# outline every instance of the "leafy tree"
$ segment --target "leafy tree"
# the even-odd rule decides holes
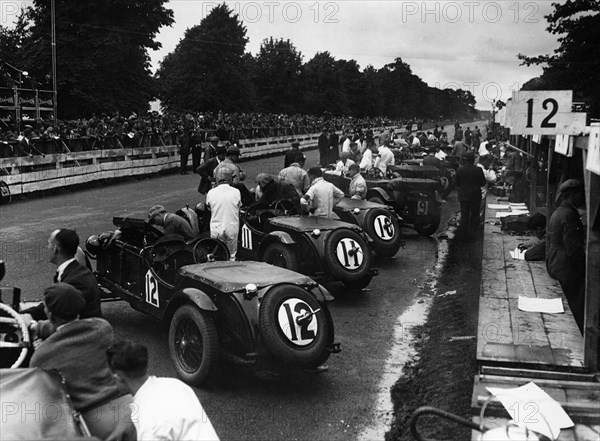
[[[525,65],[540,64],[545,65],[542,76],[531,80],[522,87],[526,89],[573,89],[575,93],[575,99],[583,99],[591,106],[590,113],[596,116],[600,115],[600,90],[597,86],[600,81],[600,22],[600,3],[596,0],[568,0],[563,3],[553,3],[554,11],[545,17],[549,24],[546,30],[553,34],[560,35],[559,46],[552,55],[545,55],[530,57],[522,54],[518,56]]]
[[[56,0],[57,76],[59,114],[61,118],[77,117],[103,111],[140,112],[148,109],[150,100],[154,98],[154,86],[147,50],[162,47],[155,39],[160,27],[173,24],[173,12],[164,7],[165,0],[90,0],[83,2]],[[31,24],[23,44],[23,54],[22,65],[41,79],[51,73],[51,41],[50,2],[43,0],[35,0],[25,15]]]
[[[328,51],[316,53],[314,57],[305,64],[303,79],[302,79],[304,95],[304,112],[311,114],[319,114],[328,111],[336,115],[343,114],[344,108],[344,98],[339,86],[339,80],[336,74],[336,61]]]
[[[232,111],[246,110],[251,107],[247,74],[248,60],[244,57],[245,47],[248,41],[245,28],[237,15],[223,3],[217,6],[202,20],[200,24],[186,30],[184,37],[173,51],[164,58],[156,75],[160,88],[160,98],[165,109],[183,111],[223,110]]]
[[[302,67],[302,55],[289,40],[274,40],[272,37],[263,41],[253,67],[252,78],[256,91],[258,104],[257,110],[269,112],[284,113],[291,113],[295,112],[302,93],[300,86]]]

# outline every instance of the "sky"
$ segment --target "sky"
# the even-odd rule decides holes
[[[236,11],[246,26],[249,40],[246,50],[256,55],[263,40],[270,37],[289,39],[302,54],[305,63],[318,52],[328,51],[337,59],[355,59],[363,69],[369,64],[379,68],[399,57],[411,66],[412,71],[432,87],[470,90],[475,95],[478,109],[489,110],[494,99],[505,100],[526,81],[541,74],[542,68],[521,66],[516,54],[538,55],[550,53],[558,46],[557,37],[546,31],[547,23],[544,16],[552,11],[551,1],[357,1],[226,1],[230,8]],[[167,4],[174,12],[175,24],[169,28],[163,28],[157,38],[162,44],[161,50],[150,53],[153,69],[157,68],[164,56],[175,48],[187,29],[198,24],[218,2],[194,0],[174,0]]]
[[[553,10],[550,0],[526,1],[505,0],[495,1],[408,1],[401,0],[379,1],[292,1],[263,0],[259,1],[225,1],[245,23],[249,40],[246,50],[256,55],[263,40],[270,37],[289,39],[301,53],[305,63],[318,52],[328,51],[337,59],[355,59],[363,69],[368,65],[379,68],[399,57],[411,67],[412,71],[432,87],[470,90],[476,98],[478,109],[489,110],[494,99],[505,101],[528,80],[541,74],[543,70],[538,66],[526,67],[521,65],[516,55],[520,53],[532,56],[551,53],[558,46],[557,37],[546,31],[547,23],[544,17]],[[187,29],[196,25],[220,2],[197,0],[174,0],[167,3],[167,7],[173,10],[175,22],[171,27],[161,29],[157,37],[163,47],[159,50],[150,52],[153,72],[157,69],[164,56],[173,51]],[[31,2],[0,0],[3,25],[10,19],[12,10],[18,5],[25,6]]]

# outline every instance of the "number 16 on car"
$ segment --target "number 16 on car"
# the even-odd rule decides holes
[[[573,92],[569,90],[559,91],[541,91],[514,91],[512,99],[507,104],[508,121],[506,126],[511,128],[511,134],[518,135],[578,135],[586,130],[586,113],[572,113],[572,98]]]

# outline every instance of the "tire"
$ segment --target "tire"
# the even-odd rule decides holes
[[[346,287],[350,290],[355,291],[359,291],[367,287],[370,283],[373,277],[372,275],[367,275],[367,276],[359,281],[350,283],[344,283]]]
[[[208,314],[189,304],[184,304],[178,308],[173,317],[169,329],[169,351],[178,376],[186,383],[197,386],[204,382],[214,370],[218,362],[219,348],[217,329],[212,319]]]
[[[7,204],[11,202],[11,195],[9,187],[7,183],[3,181],[0,180],[0,205]]]
[[[294,271],[298,271],[299,265],[295,250],[293,250],[290,246],[277,242],[268,245],[263,255],[262,260],[267,263]]]
[[[401,245],[401,238],[399,221],[396,215],[387,210],[377,208],[370,210],[366,213],[362,227],[365,231],[373,240],[372,247],[374,252],[381,257],[393,257],[398,251]]]
[[[332,318],[326,305],[320,303],[310,294],[300,287],[288,284],[275,286],[267,292],[262,300],[259,313],[259,324],[262,340],[269,351],[279,360],[285,363],[301,367],[317,367],[326,361],[330,354],[328,348],[334,341],[334,328]],[[308,312],[308,307],[313,312],[318,310],[304,326],[298,325],[295,321],[303,312]]]
[[[348,229],[343,228],[332,231],[327,238],[324,251],[326,263],[331,273],[336,279],[346,283],[357,282],[367,276],[371,265],[371,252],[365,240],[357,233]]]
[[[436,214],[424,216],[417,216],[414,222],[414,227],[416,231],[420,234],[424,236],[428,236],[436,232],[440,224],[441,220],[441,213],[436,213]]]

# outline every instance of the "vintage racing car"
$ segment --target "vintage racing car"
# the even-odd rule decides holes
[[[338,220],[316,216],[300,215],[288,215],[294,210],[281,209],[289,201],[279,201],[273,206],[265,204],[255,204],[240,211],[240,233],[238,237],[238,255],[243,259],[260,260],[305,274],[322,283],[333,281],[342,281],[348,288],[358,290],[366,287],[377,272],[371,265],[372,260],[370,244],[371,240],[359,226]],[[288,214],[283,217],[277,214]]]
[[[164,235],[141,219],[114,218],[115,231],[99,236],[91,236],[86,243],[87,252],[96,260],[96,276],[107,297],[116,297],[126,301],[135,309],[169,324],[168,338],[170,355],[179,377],[188,383],[198,386],[216,370],[219,357],[260,369],[268,365],[292,365],[304,368],[314,368],[323,364],[331,353],[339,352],[339,344],[334,342],[334,325],[326,302],[332,298],[328,291],[309,277],[262,262],[243,262],[215,261],[216,257],[228,261],[229,255],[226,246],[220,241],[204,237],[187,244],[178,235]]]
[[[355,224],[361,227],[368,235],[373,240],[370,244],[372,250],[380,257],[393,257],[404,243],[401,237],[400,222],[397,214],[389,206],[358,199],[343,198],[334,208],[333,211],[342,221]]]
[[[437,229],[441,221],[441,202],[437,193],[440,189],[440,183],[436,180],[412,178],[400,178],[388,179],[380,173],[379,169],[374,169],[374,174],[364,176],[367,184],[367,200],[380,204],[391,206],[400,217],[405,224],[412,225],[419,234],[427,236],[433,234]],[[350,178],[333,173],[324,173],[324,178],[335,185],[347,195],[349,195]]]

